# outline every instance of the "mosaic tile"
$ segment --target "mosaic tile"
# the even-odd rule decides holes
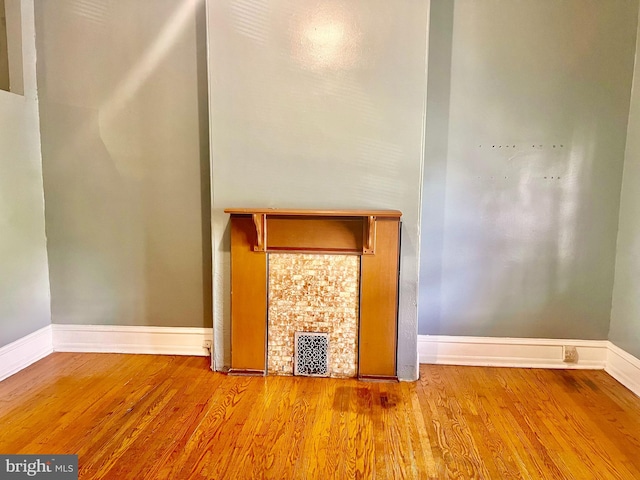
[[[331,377],[354,377],[357,373],[357,351],[360,257],[355,255],[269,254],[269,271],[268,288],[269,293],[268,316],[268,374],[293,375],[294,335],[297,331],[329,333],[329,368]]]

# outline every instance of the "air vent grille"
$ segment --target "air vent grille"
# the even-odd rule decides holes
[[[295,332],[294,374],[302,376],[314,376],[329,377],[329,333],[307,332]]]

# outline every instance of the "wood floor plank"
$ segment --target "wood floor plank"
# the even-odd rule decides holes
[[[483,460],[490,478],[511,479],[520,478],[517,465],[502,441],[501,437],[483,403],[484,394],[480,391],[481,384],[476,380],[477,376],[467,376],[467,383],[456,383],[456,388],[460,389],[466,400],[465,407],[469,409],[470,414],[468,424],[472,437],[485,440],[476,443],[480,456]]]
[[[375,461],[374,452],[374,444],[372,432],[372,422],[370,413],[373,407],[373,400],[372,396],[373,388],[367,388],[357,386],[351,398],[352,400],[350,412],[350,421],[348,424],[349,437],[354,439],[353,454],[353,478],[360,479],[368,479],[374,476]]]
[[[406,405],[410,398],[402,394],[402,385],[385,383],[378,386],[378,393],[382,416],[382,420],[385,430],[384,440],[385,450],[384,463],[387,464],[388,478],[419,478],[420,472],[416,459],[415,448],[405,448],[411,445],[411,431],[415,429],[413,419],[409,427],[406,416],[409,409]]]
[[[354,389],[349,381],[342,380],[337,383],[334,392],[332,406],[332,420],[329,435],[329,444],[333,448],[332,453],[329,457],[327,462],[328,472],[333,472],[334,478],[347,478],[347,471],[346,452],[349,452],[349,442],[348,421],[351,399]]]
[[[304,441],[306,434],[312,416],[314,400],[313,396],[315,392],[314,388],[314,383],[305,378],[298,385],[295,398],[292,405],[290,416],[284,432],[284,436],[288,441],[287,447],[284,451],[280,450],[276,453],[279,457],[280,461],[280,466],[279,470],[282,474],[282,478],[295,478],[296,468],[303,457],[304,453]]]
[[[404,403],[405,411],[403,412],[404,426],[408,437],[408,441],[411,446],[410,451],[414,451],[414,458],[415,478],[423,478],[427,479],[436,478],[435,464],[428,440],[428,437],[417,399],[417,391],[415,383],[403,383],[402,387],[405,391],[401,396],[405,399]]]
[[[81,479],[286,479],[339,478],[514,479],[640,479],[640,400],[603,371],[561,371],[421,365],[421,379],[413,383],[371,383],[348,379],[319,379],[295,377],[231,377],[210,371],[207,358],[170,356],[55,353],[0,383],[0,451],[10,453],[78,453]]]
[[[256,383],[256,379],[247,377],[228,377],[222,397],[210,402],[210,407],[206,412],[202,423],[189,439],[181,451],[175,451],[175,462],[170,466],[170,473],[165,478],[180,478],[188,471],[191,478],[224,478],[225,470],[233,459],[232,455],[236,437],[239,431],[253,406],[253,400],[251,387]]]
[[[109,476],[115,478],[125,478],[129,475],[135,478],[144,478],[145,474],[152,478],[156,475],[160,465],[169,457],[171,451],[178,446],[179,440],[192,433],[197,428],[206,404],[211,381],[202,376],[192,379],[186,373],[184,369],[176,368],[169,373],[171,381],[171,400],[161,410],[157,411],[156,418],[143,429],[138,441],[127,450],[119,462],[112,466],[109,472]],[[201,363],[198,358],[192,358],[185,368],[193,368],[196,360]],[[161,420],[166,417],[172,418],[173,422],[165,422]],[[220,378],[216,375],[212,382],[221,382]]]
[[[260,472],[268,470],[270,463],[274,457],[266,454],[272,442],[275,438],[272,428],[278,430],[278,424],[287,422],[281,404],[285,403],[292,386],[291,382],[282,381],[282,378],[274,378],[274,388],[261,389],[250,414],[243,426],[239,435],[241,441],[237,443],[228,472],[229,477],[241,478],[248,475],[253,479]]]
[[[315,413],[310,420],[310,428],[305,435],[304,442],[304,450],[309,454],[303,454],[298,465],[298,470],[306,472],[307,478],[312,479],[321,479],[327,476],[332,476],[334,472],[328,468],[329,461],[328,456],[336,453],[331,450],[328,442],[331,428],[331,420],[333,415],[332,404],[332,396],[335,382],[328,379],[316,379],[314,385],[318,387],[315,404]]]

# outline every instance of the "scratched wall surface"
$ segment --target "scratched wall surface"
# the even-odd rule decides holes
[[[346,255],[269,254],[268,303],[268,374],[293,374],[294,332],[316,332],[329,334],[329,372],[331,377],[354,377],[357,373],[357,349],[360,262],[360,256]]]
[[[385,208],[402,210],[403,216],[398,352],[398,375],[404,379],[417,379],[417,318],[418,240],[424,103],[426,94],[425,62],[427,33],[428,1],[340,0],[318,2],[314,0],[240,0],[229,2],[208,2],[210,109],[215,267],[214,295],[215,305],[216,369],[229,362],[229,255],[228,216],[222,212],[227,207],[354,208]]]
[[[494,1],[433,0],[430,35],[429,96],[424,177],[420,298],[420,334],[606,339],[609,327],[619,202],[639,3],[633,0]]]

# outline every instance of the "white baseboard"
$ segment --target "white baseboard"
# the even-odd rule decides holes
[[[631,391],[640,397],[640,360],[608,341],[478,337],[436,336],[418,335],[418,357],[420,363],[480,366],[491,366],[537,368],[593,369],[604,369]],[[212,341],[212,328],[84,325],[63,325],[55,324],[43,328],[5,346],[0,348],[0,380],[8,377],[55,351],[65,352],[154,354],[210,356],[209,349],[204,347],[205,341]],[[562,345],[576,346],[579,360],[574,364],[562,362]]]
[[[608,340],[598,341],[559,339],[506,338],[488,337],[438,336],[418,335],[418,351],[420,363],[443,364],[475,366],[493,366],[535,368],[591,369],[604,369],[607,362]],[[576,347],[578,354],[578,363],[563,363],[563,345]]]
[[[0,381],[14,374],[53,352],[51,325],[49,325],[19,339],[5,346],[0,348]]]
[[[607,364],[605,370],[613,377],[638,396],[640,396],[640,360],[610,342],[609,345]]]
[[[210,350],[204,346],[205,341],[211,342],[213,334],[212,328],[182,327],[124,326],[98,325],[69,325],[53,324],[53,349],[57,352],[114,353],[178,355],[210,356]]]

